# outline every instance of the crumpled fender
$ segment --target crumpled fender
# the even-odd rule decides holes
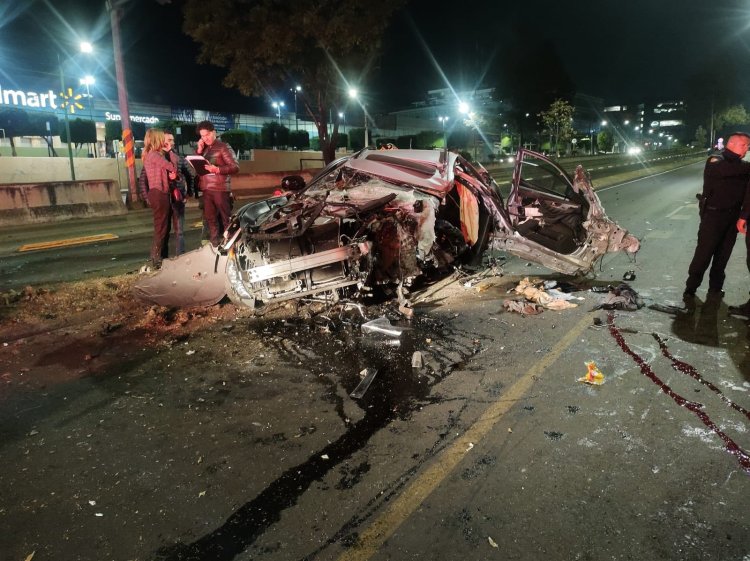
[[[226,294],[225,285],[227,256],[221,254],[209,243],[199,249],[191,251],[174,258],[164,260],[161,269],[155,272],[145,275],[134,284],[133,292],[140,300],[165,306],[207,306],[217,304]]]

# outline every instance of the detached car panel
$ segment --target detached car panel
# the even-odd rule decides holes
[[[216,268],[216,275],[222,275],[226,292],[235,303],[248,306],[327,292],[337,298],[342,288],[353,294],[363,294],[378,285],[394,285],[403,299],[403,290],[428,269],[445,269],[462,262],[478,261],[488,247],[499,249],[566,274],[587,273],[604,253],[623,250],[634,253],[639,247],[638,240],[607,218],[583,168],[578,168],[573,179],[546,157],[523,149],[518,153],[508,203],[504,202],[497,185],[483,167],[470,164],[459,155],[446,151],[396,150],[383,151],[365,150],[330,164],[304,188],[242,207],[232,218],[219,252],[226,255],[226,266]],[[153,301],[164,292],[155,274],[138,294]],[[175,260],[189,259],[190,253]]]

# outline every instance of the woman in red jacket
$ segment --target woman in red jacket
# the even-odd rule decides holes
[[[162,150],[165,143],[165,135],[161,129],[147,129],[144,139],[143,162],[143,172],[141,176],[141,192],[145,195],[148,205],[153,210],[154,231],[150,255],[151,261],[154,268],[160,268],[162,260],[167,254],[166,250],[168,246],[169,226],[172,211],[170,199],[170,180],[177,179],[177,172],[175,166],[170,160],[166,159]]]

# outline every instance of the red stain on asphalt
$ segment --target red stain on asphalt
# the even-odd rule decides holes
[[[726,451],[735,457],[746,473],[750,476],[750,455],[744,451],[725,433],[719,428],[703,410],[704,405],[689,400],[678,394],[655,374],[645,360],[628,346],[620,330],[614,323],[614,314],[610,312],[607,319],[610,333],[623,351],[630,356],[639,367],[642,373],[661,389],[661,391],[673,399],[678,405],[691,411],[712,431],[724,442]],[[675,359],[670,355],[666,357],[673,361],[673,367],[677,364],[684,365],[684,371],[692,376],[691,371],[698,374],[693,366]],[[657,338],[661,347],[663,342]],[[666,351],[662,347],[662,354]],[[682,365],[679,369],[683,372]]]

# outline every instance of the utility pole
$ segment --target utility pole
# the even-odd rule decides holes
[[[131,128],[128,105],[128,97],[125,76],[124,61],[122,53],[120,30],[120,17],[122,8],[129,0],[107,0],[107,8],[110,13],[113,42],[114,58],[117,82],[119,109],[121,117],[122,137],[125,148],[125,159],[128,172],[128,193],[126,199],[126,205],[132,209],[137,197],[134,145],[133,133]]]
[[[67,145],[71,177],[71,181],[76,181],[74,164],[71,143],[69,120],[68,114],[70,101],[68,97],[63,105]],[[67,96],[62,62],[59,53],[57,54],[62,94]]]

